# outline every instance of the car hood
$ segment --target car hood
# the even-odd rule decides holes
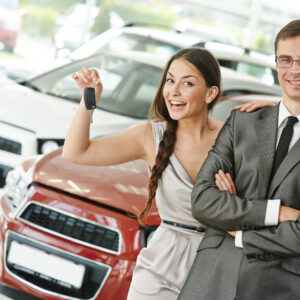
[[[51,139],[64,139],[69,125],[78,106],[77,103],[53,96],[38,92],[14,82],[6,82],[0,84],[0,89],[1,93],[0,100],[0,121],[35,133],[38,138]],[[96,108],[93,117],[94,123],[91,127],[91,137],[110,135],[121,131],[134,124],[144,122],[144,120],[139,120],[104,111]]]
[[[62,149],[58,149],[39,160],[35,166],[33,174],[33,181],[51,188],[66,192],[76,196],[95,201],[105,205],[136,214],[142,210],[145,204],[147,196],[148,168],[145,162],[141,160],[115,166],[101,167],[76,165],[63,160],[61,156]]]

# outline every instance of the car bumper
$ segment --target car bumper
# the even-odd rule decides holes
[[[43,299],[107,299],[126,299],[127,293],[129,287],[136,258],[138,251],[132,252],[127,256],[126,253],[111,253],[92,248],[69,239],[51,233],[34,226],[29,225],[20,218],[20,212],[24,211],[25,205],[19,210],[13,213],[7,203],[4,195],[1,200],[0,204],[2,212],[0,220],[1,232],[1,243],[0,264],[1,276],[0,280],[5,284],[22,291]],[[64,282],[64,278],[68,278],[69,274],[65,273],[66,266],[52,277],[46,272],[35,269],[25,263],[19,263],[13,247],[29,249],[29,255],[34,255],[36,250],[47,263],[53,260],[54,264],[58,259],[62,259],[66,264],[73,264],[79,266],[84,270],[84,274],[81,286],[75,286],[69,282]],[[40,203],[48,206],[50,199],[46,197],[44,201],[37,201],[34,203]],[[70,202],[66,203],[61,202],[61,206],[70,205]],[[122,251],[126,250],[125,244],[122,244]],[[77,209],[75,204],[71,210]],[[63,279],[57,278],[63,274]],[[78,282],[77,277],[74,282]],[[40,188],[40,196],[42,191]],[[49,259],[45,259],[48,255]]]

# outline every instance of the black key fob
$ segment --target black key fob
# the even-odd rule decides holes
[[[84,100],[86,108],[89,111],[90,115],[90,123],[94,122],[93,121],[92,118],[93,110],[94,108],[95,110],[96,106],[95,89],[91,87],[89,87],[84,89]]]
[[[86,109],[89,110],[95,109],[96,105],[95,90],[94,88],[90,87],[84,89],[84,98]]]

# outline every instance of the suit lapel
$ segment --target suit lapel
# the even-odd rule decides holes
[[[268,194],[271,198],[274,192],[277,187],[287,175],[290,171],[300,160],[300,139],[298,139],[298,140],[293,146],[288,153],[281,163],[274,176],[270,183],[270,186]]]
[[[262,118],[257,121],[256,127],[257,137],[257,141],[259,156],[259,174],[258,197],[265,198],[266,194],[267,194],[272,168],[276,144],[277,126],[278,119],[279,105],[265,110],[262,113]]]

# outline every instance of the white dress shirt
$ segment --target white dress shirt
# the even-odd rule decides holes
[[[278,225],[279,212],[280,204],[280,199],[270,199],[267,203],[266,213],[264,222],[266,226],[274,226]],[[276,148],[277,146],[283,129],[287,123],[287,118],[292,115],[288,110],[282,101],[281,102],[279,107],[278,122],[277,139],[276,144]],[[299,121],[294,126],[294,130],[292,138],[288,149],[289,151],[299,138],[300,136],[300,115],[296,116]],[[240,230],[236,232],[235,242],[235,246],[242,248],[243,247],[242,240],[242,231]]]

